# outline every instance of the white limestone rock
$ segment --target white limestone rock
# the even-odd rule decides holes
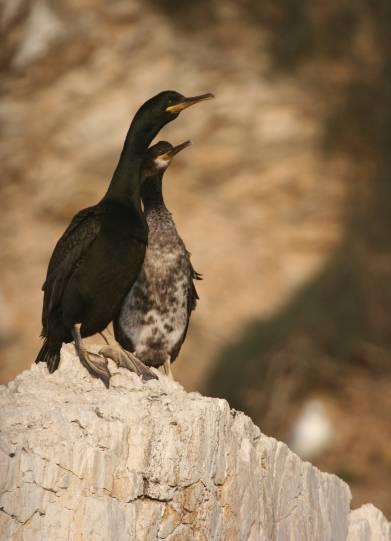
[[[382,513],[375,507],[371,504],[366,504],[351,512],[349,518],[349,530],[348,541],[391,541],[391,527]]]
[[[63,348],[60,369],[50,376],[44,365],[35,365],[0,390],[1,431],[0,451],[0,539],[20,541],[82,541],[174,540],[237,541],[285,540],[308,541],[346,541],[350,522],[349,541],[368,541],[376,538],[362,536],[356,526],[359,509],[348,520],[350,492],[346,484],[333,475],[322,473],[309,463],[302,461],[282,443],[266,436],[243,414],[230,409],[226,401],[185,392],[181,386],[160,375],[160,380],[142,383],[136,375],[109,364],[113,375],[109,391],[99,380],[92,379],[76,359],[72,345]]]

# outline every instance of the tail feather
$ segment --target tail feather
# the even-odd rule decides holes
[[[60,360],[60,352],[62,343],[50,344],[46,337],[35,361],[36,363],[43,362],[47,364],[49,372],[52,373],[58,368]]]

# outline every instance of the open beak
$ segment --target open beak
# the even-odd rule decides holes
[[[170,150],[163,154],[158,156],[157,159],[161,160],[170,161],[172,160],[174,156],[184,149],[191,145],[191,141],[189,140],[185,142],[174,147]]]
[[[185,98],[182,102],[172,105],[168,106],[165,110],[172,113],[178,113],[187,108],[202,101],[208,100],[214,98],[214,95],[211,93],[208,93],[197,96]]]

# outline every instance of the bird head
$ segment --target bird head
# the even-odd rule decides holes
[[[146,154],[143,167],[144,173],[144,178],[155,175],[159,173],[163,173],[167,169],[175,155],[182,151],[184,149],[191,145],[191,141],[186,141],[178,145],[174,146],[170,143],[166,141],[160,141],[149,148]]]
[[[213,94],[209,93],[191,97],[186,97],[175,91],[163,91],[146,101],[137,112],[130,127],[125,145],[125,147],[131,148],[136,155],[144,155],[146,150],[151,142],[163,126],[175,119],[185,109],[200,102],[213,98]]]
[[[170,91],[164,91],[158,94],[146,102],[147,107],[151,114],[160,115],[164,115],[169,121],[175,118],[185,109],[202,101],[212,99],[215,95],[208,93],[191,97],[186,97],[179,93],[178,92],[169,90]]]
[[[191,97],[186,97],[175,91],[164,91],[147,100],[140,108],[133,119],[132,126],[136,132],[137,136],[141,136],[139,149],[142,150],[144,145],[148,145],[162,127],[166,124],[177,118],[180,112],[191,106],[214,97],[213,94],[209,93]]]

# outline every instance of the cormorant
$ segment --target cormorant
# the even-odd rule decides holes
[[[190,255],[177,231],[171,214],[165,205],[162,192],[162,177],[174,155],[189,145],[189,141],[175,147],[167,142],[160,142],[156,147],[156,151],[165,153],[156,160],[160,171],[153,176],[145,179],[141,192],[145,216],[149,230],[148,244],[142,270],[123,303],[118,316],[113,322],[115,337],[124,349],[134,353],[138,359],[148,366],[158,367],[164,365],[166,374],[172,377],[170,364],[175,360],[185,339],[191,314],[195,308],[198,297],[193,281],[202,277],[195,272],[190,261]]]
[[[45,339],[35,362],[47,362],[49,372],[54,372],[59,364],[62,343],[74,341],[81,362],[92,375],[101,379],[108,387],[110,376],[105,358],[96,355],[94,361],[83,345],[82,338],[101,332],[115,317],[125,296],[138,276],[143,262],[148,234],[148,228],[141,208],[140,193],[142,178],[141,170],[144,156],[149,144],[163,126],[177,117],[183,109],[214,96],[209,94],[188,98],[174,91],[166,91],[158,94],[143,104],[136,114],[130,126],[119,161],[106,194],[97,205],[84,209],[75,215],[69,226],[57,243],[49,263],[46,280],[43,286],[44,296],[42,318],[42,335]]]

